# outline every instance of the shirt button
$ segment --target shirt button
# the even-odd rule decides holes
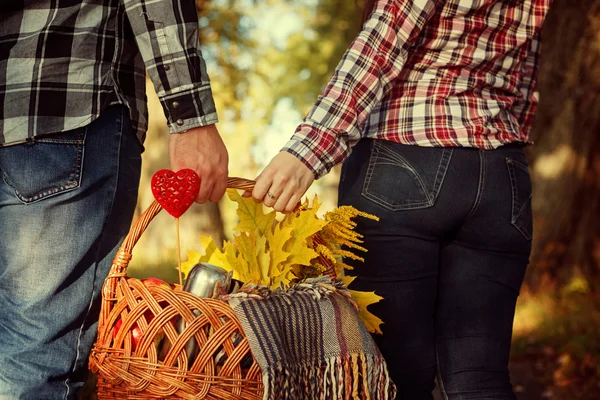
[[[170,70],[170,66],[168,65],[164,65],[164,71],[169,71]]]
[[[176,123],[178,126],[182,126],[184,125],[184,121],[182,119],[178,119],[177,118]]]
[[[177,101],[173,101],[172,103],[172,107],[175,109],[179,107],[179,103]]]

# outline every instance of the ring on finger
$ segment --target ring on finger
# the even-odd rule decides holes
[[[267,196],[271,199],[276,199],[277,195],[276,197],[272,192],[269,191],[267,194]]]

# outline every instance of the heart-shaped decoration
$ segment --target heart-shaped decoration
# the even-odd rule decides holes
[[[183,169],[176,172],[164,169],[156,172],[153,176],[151,182],[152,193],[157,201],[168,213],[177,218],[184,214],[187,209],[191,206],[198,195],[200,187],[200,181],[198,176],[192,169]]]

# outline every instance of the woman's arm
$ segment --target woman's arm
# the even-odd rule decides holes
[[[537,90],[537,72],[539,64],[541,30],[532,39],[528,54],[523,64],[523,78],[520,86],[521,98],[513,107],[513,111],[520,124],[523,136],[528,135],[532,128],[539,99],[539,94]]]
[[[254,198],[281,211],[282,206],[288,210],[294,206],[315,178],[323,176],[334,166],[346,158],[353,144],[361,138],[361,127],[373,109],[389,91],[404,65],[410,48],[442,0],[379,0],[356,39],[349,46],[326,88],[308,115],[279,155],[274,158],[261,174],[253,194]],[[277,201],[264,195],[269,191],[277,197]],[[313,175],[311,180],[307,174]]]

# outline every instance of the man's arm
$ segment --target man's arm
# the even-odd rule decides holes
[[[201,187],[197,202],[218,201],[224,193],[226,185],[228,156],[226,149],[214,124],[218,121],[215,105],[206,68],[206,64],[199,49],[198,24],[197,10],[194,0],[121,0],[134,34],[136,42],[167,119],[171,134],[169,148],[172,168],[176,170],[184,168],[194,169],[200,175]]]

